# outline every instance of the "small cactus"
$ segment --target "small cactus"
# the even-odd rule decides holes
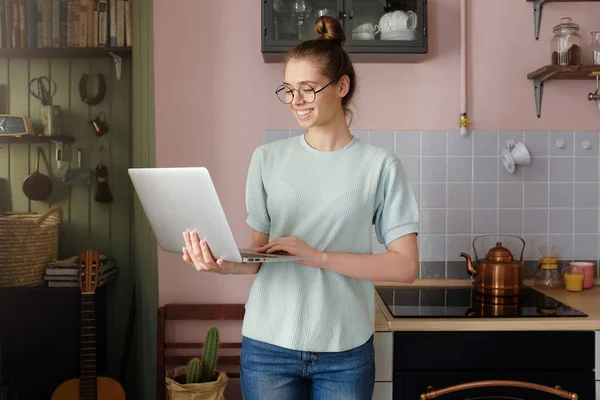
[[[215,326],[209,329],[206,335],[202,360],[201,373],[200,382],[210,382],[215,380],[215,370],[218,358],[219,338],[219,330]]]
[[[201,360],[197,357],[195,357],[189,361],[187,367],[187,372],[186,383],[199,383],[200,381],[200,372]]]

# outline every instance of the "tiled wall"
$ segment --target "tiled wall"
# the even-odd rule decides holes
[[[376,131],[352,131],[356,136],[374,145],[390,149],[399,156],[408,175],[420,206],[421,218],[421,232],[419,237],[421,264],[420,276],[430,278],[468,278],[461,252],[472,253],[472,238],[484,234],[507,234],[521,236],[525,241],[526,276],[531,277],[536,269],[535,260],[540,259],[533,245],[548,242],[562,246],[558,257],[566,262],[573,260],[591,260],[595,262],[599,259],[599,132],[528,131],[474,131],[464,138],[456,131]],[[506,171],[499,158],[500,151],[509,139],[526,144],[531,156],[531,165],[517,166],[513,174]],[[263,139],[267,142],[303,133],[300,131],[266,131]],[[513,239],[506,239],[513,254],[518,257],[519,249]],[[483,252],[495,243],[495,238],[483,241]],[[375,252],[383,251],[383,247],[373,238],[373,248]],[[565,144],[561,149],[555,144],[562,139]],[[587,149],[581,144],[587,140],[591,146]]]

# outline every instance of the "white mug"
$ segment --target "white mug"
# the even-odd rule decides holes
[[[352,37],[353,40],[374,40],[375,36],[373,33],[365,32],[353,32]]]
[[[356,33],[369,33],[374,35],[380,32],[380,27],[369,22],[370,23],[364,23],[360,25],[353,29],[353,34]]]
[[[381,31],[386,33],[396,31],[416,30],[417,24],[417,17],[415,13],[411,10],[407,11],[402,11],[398,10],[396,11],[390,12],[383,15],[380,20],[379,24]]]

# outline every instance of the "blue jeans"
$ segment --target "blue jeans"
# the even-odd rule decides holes
[[[373,335],[367,342],[353,349],[340,352],[308,352],[291,350],[245,337],[242,338],[241,367],[241,385],[244,400],[360,400],[371,400],[373,395],[375,374]]]

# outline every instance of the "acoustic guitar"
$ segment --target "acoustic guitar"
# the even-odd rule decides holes
[[[117,381],[108,377],[98,377],[96,373],[95,303],[95,291],[98,285],[100,260],[98,251],[86,250],[78,257],[79,275],[79,281],[81,293],[81,345],[80,378],[74,378],[61,383],[53,392],[51,400],[126,400],[125,391]]]

